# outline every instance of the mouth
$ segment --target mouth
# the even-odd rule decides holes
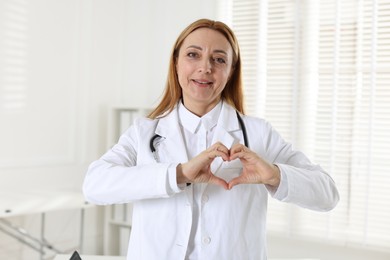
[[[198,86],[203,87],[207,87],[212,85],[213,83],[212,81],[197,79],[192,79],[192,83],[193,82]]]

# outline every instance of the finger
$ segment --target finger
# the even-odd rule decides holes
[[[236,143],[232,145],[231,150],[242,149],[247,147],[243,144],[241,143],[240,143]]]
[[[208,149],[213,150],[217,150],[223,152],[227,154],[229,153],[229,149],[223,144],[220,142],[218,142],[214,144]]]
[[[237,177],[232,179],[228,184],[228,189],[230,190],[235,186],[239,184],[242,184],[243,183],[242,178],[243,177],[239,176]]]
[[[222,142],[218,141],[212,145],[212,147],[217,146],[224,146],[224,144]]]
[[[209,154],[209,158],[212,159],[217,158],[215,157],[220,157],[225,161],[229,160],[229,156],[228,151],[222,148],[216,147],[215,149],[210,151]]]
[[[238,144],[233,145],[231,149],[230,150],[230,155],[232,155],[236,153],[248,151],[249,150],[245,145],[241,144],[238,143]]]
[[[224,154],[229,155],[230,151],[229,150],[226,146],[222,145],[223,146],[219,146],[217,150],[224,153]]]
[[[231,153],[229,158],[230,160],[234,160],[238,158],[245,158],[248,153],[244,150],[238,150],[236,151]]]
[[[211,179],[210,178],[210,183],[220,186],[226,190],[228,189],[228,183],[224,180],[220,178],[213,175]]]

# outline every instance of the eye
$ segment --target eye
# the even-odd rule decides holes
[[[194,58],[198,57],[199,55],[195,52],[188,52],[187,55],[187,57]]]
[[[225,64],[226,62],[224,58],[217,57],[217,58],[212,59],[215,60],[213,61],[219,64]]]

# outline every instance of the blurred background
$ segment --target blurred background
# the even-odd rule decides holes
[[[221,20],[231,26],[237,35],[242,53],[247,114],[265,118],[289,141],[328,171],[337,183],[342,198],[334,211],[323,213],[313,212],[270,199],[268,217],[269,258],[313,258],[328,260],[390,259],[390,154],[388,150],[390,146],[390,2],[386,0],[169,0],[162,1],[108,0],[0,0],[0,259],[53,259],[57,253],[69,253],[77,250],[85,254],[125,255],[131,226],[131,205],[98,207],[84,203],[80,187],[89,163],[101,156],[137,116],[142,116],[159,101],[165,82],[171,48],[181,30],[196,19],[205,18]]]

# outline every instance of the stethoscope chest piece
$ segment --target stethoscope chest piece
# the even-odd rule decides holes
[[[157,145],[158,147],[159,142],[162,137],[160,135],[156,134],[151,138],[150,143],[150,149],[156,162],[160,162],[160,161],[157,150],[156,149]]]

